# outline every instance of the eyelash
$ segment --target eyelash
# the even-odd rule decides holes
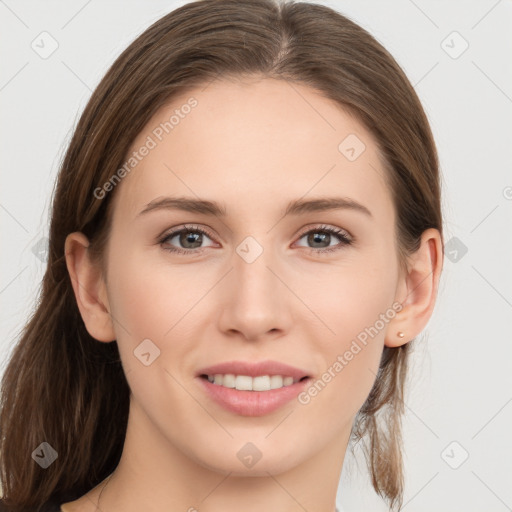
[[[311,232],[326,232],[330,234],[333,234],[341,240],[340,244],[330,247],[319,249],[304,247],[304,249],[309,250],[313,254],[322,254],[334,252],[352,244],[353,240],[345,231],[337,228],[330,227],[322,224],[321,226],[306,230],[299,235],[299,240]],[[212,239],[215,238],[206,229],[193,225],[185,225],[184,227],[168,233],[162,238],[158,242],[162,247],[165,250],[175,254],[196,255],[202,252],[206,248],[190,249],[184,249],[173,247],[164,247],[164,243],[173,238],[177,235],[183,232],[198,232]]]

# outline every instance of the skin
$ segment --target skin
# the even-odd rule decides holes
[[[81,232],[68,235],[65,250],[76,299],[88,332],[101,343],[116,340],[132,394],[126,440],[120,464],[111,476],[80,499],[63,505],[64,512],[95,511],[98,498],[101,511],[193,511],[216,512],[278,510],[283,512],[314,511],[334,512],[336,493],[352,424],[372,387],[383,347],[404,345],[424,329],[433,311],[442,264],[442,243],[437,229],[424,231],[419,250],[409,258],[407,272],[400,272],[396,243],[394,207],[375,140],[359,121],[311,88],[266,78],[247,81],[220,81],[189,91],[161,109],[140,133],[131,150],[139,149],[153,129],[193,96],[199,103],[116,187],[112,230],[107,247],[106,274],[90,261],[87,251],[88,240]],[[352,340],[397,301],[404,307],[306,406],[293,400],[268,416],[248,417],[231,413],[209,399],[194,376],[200,368],[229,360],[276,360],[302,368],[317,379],[349,348]],[[174,210],[157,210],[137,216],[150,201],[165,196],[185,196],[221,202],[226,208],[226,218]],[[318,197],[348,197],[370,209],[371,217],[355,210],[342,209],[282,217],[289,201]],[[195,224],[213,234],[203,236],[203,252],[192,256],[166,252],[166,246],[192,251],[177,236],[160,245],[159,237],[186,223]],[[311,229],[322,234],[321,224],[348,231],[355,241],[345,247],[335,235],[322,244],[302,235]],[[348,134],[355,134],[367,147],[355,161],[349,161],[337,148]],[[145,367],[132,351],[147,337],[160,349],[160,356]],[[254,262],[248,264],[235,250],[248,235],[254,238],[264,250]],[[236,453],[249,441],[263,454],[252,468],[244,467]],[[340,249],[323,255],[318,250],[330,245]]]

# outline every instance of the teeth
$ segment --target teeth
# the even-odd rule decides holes
[[[234,388],[238,390],[261,391],[266,391],[291,385],[298,381],[289,376],[271,375],[273,376],[266,375],[254,377],[244,375],[224,374],[207,375],[207,377],[209,382],[229,388]]]

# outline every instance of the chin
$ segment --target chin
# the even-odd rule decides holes
[[[207,469],[224,475],[229,473],[233,476],[263,476],[276,475],[290,470],[301,463],[301,454],[297,452],[297,448],[292,446],[279,450],[271,446],[267,442],[266,447],[262,447],[263,442],[238,441],[233,439],[227,443],[231,446],[221,445],[219,451],[209,448],[207,457],[205,452],[195,455],[196,462]]]

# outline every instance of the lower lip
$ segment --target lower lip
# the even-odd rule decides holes
[[[308,385],[311,379],[309,378],[281,388],[267,391],[242,391],[214,384],[202,377],[198,377],[208,395],[215,401],[229,411],[244,416],[261,416],[272,413],[292,400]]]

